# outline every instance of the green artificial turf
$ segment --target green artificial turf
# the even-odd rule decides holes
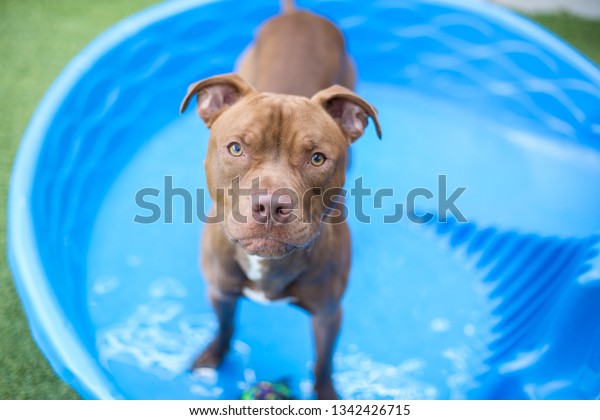
[[[156,0],[0,0],[0,297],[0,399],[57,399],[78,398],[77,394],[56,377],[32,339],[12,281],[6,260],[6,206],[10,172],[20,139],[33,112],[48,87],[72,57],[101,32],[123,18],[156,2]]]
[[[558,14],[533,14],[529,15],[530,18],[549,29],[557,35],[565,40],[574,47],[582,52],[591,60],[600,65],[600,20],[592,20],[584,19],[565,13]]]
[[[37,104],[51,83],[68,61],[91,40],[109,26],[132,13],[156,2],[155,0],[0,0],[0,237],[0,399],[66,399],[79,397],[70,388],[57,378],[33,342],[13,284],[6,260],[6,206],[10,172],[20,139]],[[600,21],[585,20],[565,14],[537,15],[531,17],[563,37],[595,61],[600,63]]]

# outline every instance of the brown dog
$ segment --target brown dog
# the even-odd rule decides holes
[[[209,286],[210,297],[219,321],[218,334],[195,362],[193,368],[217,367],[227,352],[234,328],[233,322],[237,299],[243,295],[263,303],[284,299],[311,313],[316,348],[315,391],[318,399],[337,399],[331,379],[332,356],[341,321],[340,301],[346,287],[351,255],[349,230],[343,218],[340,191],[345,181],[348,146],[363,134],[369,116],[373,120],[380,138],[380,130],[375,109],[351,91],[354,81],[354,69],[345,51],[343,36],[332,23],[311,13],[294,10],[289,1],[284,4],[284,13],[264,24],[253,47],[243,58],[238,75],[231,74],[212,77],[191,85],[181,107],[183,113],[194,95],[198,96],[197,111],[211,131],[205,167],[209,191],[214,202],[212,214],[221,217],[221,223],[206,224],[202,242],[202,267]]]

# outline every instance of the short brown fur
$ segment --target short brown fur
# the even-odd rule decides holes
[[[181,106],[183,112],[193,96],[198,94],[198,112],[211,131],[205,166],[209,190],[214,201],[212,215],[223,213],[223,223],[206,225],[202,240],[202,268],[209,285],[209,295],[219,321],[219,329],[214,339],[194,363],[194,368],[218,366],[227,352],[234,329],[234,315],[238,298],[247,293],[259,293],[268,300],[286,298],[311,314],[316,350],[314,373],[316,397],[320,399],[338,399],[331,378],[333,353],[341,321],[340,301],[346,288],[351,257],[349,229],[344,221],[336,220],[341,208],[341,201],[335,201],[335,194],[344,185],[348,146],[362,134],[369,117],[374,121],[378,136],[381,136],[375,109],[351,91],[354,85],[354,67],[345,50],[344,37],[332,23],[311,13],[296,10],[288,0],[284,5],[284,13],[264,24],[253,47],[248,50],[241,61],[239,75],[220,75],[192,84]],[[279,207],[280,212],[263,215],[260,202],[273,211],[273,198],[283,189],[295,192],[286,195],[290,207]],[[236,182],[250,192],[249,196],[230,195]],[[271,201],[260,201],[255,178]],[[260,263],[260,278],[252,278],[253,260]],[[310,162],[317,152],[326,158],[318,166]],[[242,151],[239,156],[230,153],[232,145],[238,145]],[[248,220],[244,223],[236,220],[234,208]],[[288,222],[292,215],[300,221]],[[322,194],[313,194],[317,188]]]

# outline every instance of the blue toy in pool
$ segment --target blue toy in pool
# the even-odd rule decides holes
[[[600,71],[578,53],[532,23],[493,5],[444,0],[356,1],[305,1],[298,4],[333,19],[343,29],[359,73],[358,93],[379,108],[385,139],[378,142],[371,131],[354,146],[347,188],[388,189],[393,193],[378,200],[348,198],[354,257],[348,292],[343,302],[345,318],[334,361],[336,387],[343,398],[598,398],[600,394],[600,217]],[[261,22],[279,11],[274,1],[167,1],[130,18],[106,32],[76,57],[52,86],[36,112],[23,139],[14,169],[9,200],[9,256],[14,278],[35,338],[57,374],[86,398],[236,398],[251,384],[289,376],[293,395],[310,399],[312,347],[308,317],[291,307],[265,307],[246,301],[242,303],[233,349],[220,371],[190,375],[186,368],[211,337],[215,323],[198,266],[198,242],[202,224],[197,216],[208,208],[202,164],[209,134],[192,112],[178,115],[178,106],[189,82],[229,71]],[[407,208],[407,194],[416,188],[429,188],[435,198],[418,197],[415,208]],[[456,205],[454,216],[447,216],[443,203]],[[394,212],[404,217],[391,223]]]

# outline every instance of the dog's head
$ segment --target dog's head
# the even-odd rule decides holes
[[[376,111],[372,106],[349,90],[340,86],[333,86],[317,93],[312,98],[268,93],[259,93],[242,78],[233,74],[212,77],[195,83],[190,86],[181,106],[182,113],[197,94],[197,112],[211,131],[205,166],[208,187],[218,213],[222,214],[224,230],[230,240],[240,245],[250,254],[273,258],[285,256],[296,248],[307,247],[318,234],[322,221],[338,222],[343,218],[340,193],[345,181],[348,146],[363,134],[369,116],[374,121],[378,136],[382,137]]]

